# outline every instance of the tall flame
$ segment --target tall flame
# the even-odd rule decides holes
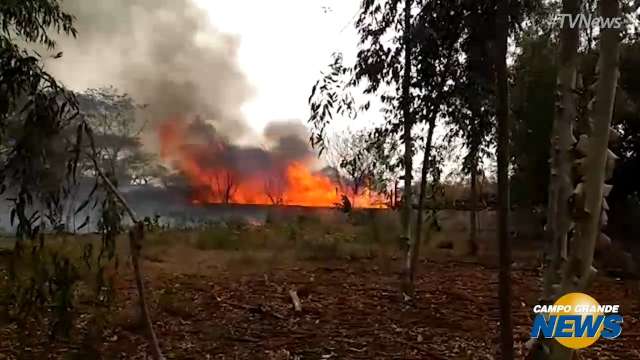
[[[343,194],[347,195],[353,206],[361,208],[386,208],[386,199],[382,195],[366,190],[356,195],[352,194],[329,177],[321,174],[313,173],[302,160],[288,161],[274,165],[272,169],[254,171],[240,174],[236,169],[219,162],[210,163],[202,161],[203,153],[208,157],[224,157],[230,146],[223,142],[211,139],[205,143],[191,143],[187,122],[179,120],[167,120],[160,125],[158,132],[161,148],[161,156],[164,161],[169,162],[186,177],[193,190],[192,203],[221,203],[278,205],[293,205],[315,207],[330,207],[341,202]]]

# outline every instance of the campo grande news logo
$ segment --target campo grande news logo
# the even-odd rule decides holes
[[[532,309],[536,314],[531,331],[531,338],[554,338],[565,347],[573,349],[581,349],[592,345],[601,337],[608,339],[614,339],[621,335],[623,318],[619,313],[620,305],[601,305],[592,297],[583,293],[570,293],[561,297],[552,305],[537,305]]]

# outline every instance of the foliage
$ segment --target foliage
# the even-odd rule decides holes
[[[199,249],[204,250],[230,250],[235,251],[240,250],[240,246],[245,244],[239,242],[238,234],[225,226],[219,226],[217,227],[212,227],[200,233],[197,238],[195,246]]]
[[[70,125],[77,112],[77,103],[73,94],[66,90],[44,71],[38,54],[28,52],[17,44],[17,39],[29,43],[40,43],[52,49],[55,43],[46,31],[50,29],[75,36],[72,16],[64,12],[57,1],[50,0],[5,1],[0,6],[0,122],[0,193],[9,194],[13,207],[10,219],[16,230],[16,243],[10,271],[14,309],[20,319],[38,318],[42,311],[51,306],[56,317],[51,334],[68,333],[74,285],[77,280],[74,267],[68,258],[54,254],[50,256],[44,246],[44,232],[48,228],[59,229],[61,225],[60,216],[61,203],[68,194],[72,181],[75,143],[62,138],[62,130]]]
[[[11,310],[20,321],[52,319],[51,335],[67,335],[72,323],[72,315],[82,260],[92,270],[94,260],[93,245],[89,244],[78,257],[56,250],[45,244],[45,240],[67,228],[64,222],[64,208],[78,184],[76,175],[87,157],[96,156],[96,149],[90,126],[83,117],[78,117],[80,109],[75,94],[67,90],[43,70],[40,56],[23,48],[19,44],[41,44],[50,49],[55,48],[55,42],[46,31],[76,35],[72,16],[62,10],[58,0],[28,0],[23,1],[5,1],[0,4],[0,120],[0,192],[9,195],[13,206],[10,218],[16,232],[15,248],[10,263],[11,296],[14,304]],[[104,238],[97,259],[96,278],[96,293],[98,301],[110,303],[113,277],[106,281],[111,283],[105,294],[104,277],[106,263],[115,257],[115,237],[121,229],[119,216],[113,200],[106,196],[102,204],[102,216],[99,226]],[[87,207],[102,187],[97,181],[88,196],[75,212],[75,216]],[[83,141],[87,137],[90,141],[88,150]],[[88,217],[80,228],[88,225]],[[62,56],[59,52],[55,58]]]
[[[516,204],[534,206],[546,203],[549,177],[549,152],[551,131],[554,112],[556,80],[555,44],[549,34],[541,35],[523,35],[518,46],[522,49],[516,60],[512,70],[514,77],[512,104],[513,113],[512,142],[512,162],[513,166],[512,185],[512,201]]]
[[[79,104],[79,113],[78,122],[85,122],[92,128],[97,157],[99,166],[107,172],[114,175],[120,184],[141,183],[147,183],[154,177],[160,175],[154,165],[155,157],[145,151],[139,137],[145,127],[145,123],[138,124],[137,116],[144,106],[138,104],[127,94],[120,93],[115,87],[89,89],[84,92],[76,94]],[[90,161],[83,170],[90,170],[94,165]]]
[[[344,191],[354,199],[365,190],[373,188],[373,176],[376,165],[375,153],[368,150],[368,133],[364,131],[355,132],[347,131],[335,136],[329,141],[325,142],[327,149],[325,153],[325,157],[330,166],[338,170],[337,179]]]
[[[332,56],[333,60],[329,67],[329,71],[321,74],[321,79],[316,82],[312,88],[309,99],[309,103],[311,108],[311,115],[308,121],[312,126],[310,138],[310,142],[313,147],[318,149],[320,156],[326,150],[325,133],[327,126],[333,118],[334,114],[351,118],[355,118],[357,112],[355,108],[355,101],[348,90],[350,83],[349,77],[352,70],[344,65],[342,54],[335,52]]]
[[[617,162],[612,181],[613,189],[608,199],[611,208],[609,230],[618,238],[634,242],[640,232],[638,224],[638,215],[640,211],[640,187],[636,179],[640,176],[640,116],[638,111],[640,104],[640,74],[637,70],[640,65],[640,39],[631,39],[622,44],[621,52],[619,88],[617,92],[616,107],[613,120],[614,126],[621,134],[619,141],[611,148],[620,158]]]

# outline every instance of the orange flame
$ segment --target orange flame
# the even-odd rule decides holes
[[[386,208],[385,196],[366,190],[354,196],[348,190],[344,191],[341,186],[328,177],[320,174],[315,174],[300,161],[294,161],[284,164],[282,169],[271,174],[258,173],[240,178],[232,170],[217,166],[204,166],[198,161],[197,154],[222,154],[226,148],[226,144],[219,142],[203,144],[190,144],[186,142],[188,137],[184,121],[168,120],[161,124],[158,132],[160,141],[162,159],[172,163],[184,174],[194,190],[192,203],[222,203],[276,205],[292,205],[314,207],[331,207],[341,202],[343,194],[347,195],[353,206],[360,208]]]

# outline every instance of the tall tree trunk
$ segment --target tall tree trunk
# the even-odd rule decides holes
[[[514,359],[511,301],[512,297],[511,280],[511,245],[509,237],[509,214],[510,210],[509,187],[509,133],[510,129],[509,108],[509,98],[506,57],[507,53],[508,31],[508,16],[509,0],[499,1],[496,22],[496,51],[497,99],[496,115],[498,123],[497,127],[498,161],[498,229],[499,251],[499,284],[501,356],[502,360],[510,360]]]
[[[404,19],[404,70],[402,86],[402,107],[404,127],[404,131],[403,138],[405,151],[404,156],[404,166],[405,168],[404,181],[402,221],[402,235],[407,247],[405,262],[403,287],[402,291],[406,294],[411,292],[410,274],[412,257],[411,252],[413,245],[411,230],[412,208],[412,175],[413,165],[412,160],[413,150],[412,137],[411,133],[413,125],[411,110],[410,80],[411,72],[411,0],[405,0]]]
[[[606,223],[606,197],[611,188],[604,183],[612,174],[616,157],[608,149],[611,133],[610,127],[619,73],[618,66],[620,46],[619,29],[602,28],[601,33],[599,62],[596,71],[599,75],[597,82],[594,102],[590,104],[590,109],[587,133],[580,136],[580,140],[575,147],[576,152],[585,157],[574,160],[573,164],[578,176],[578,183],[572,195],[574,208],[571,214],[575,214],[575,230],[569,259],[562,272],[559,286],[552,287],[551,294],[556,297],[571,292],[586,292],[597,270],[593,266],[594,252],[598,238],[603,235],[599,232]],[[554,342],[542,342],[542,346],[537,346],[534,355],[536,359],[549,359],[568,360],[573,358],[575,352]],[[620,16],[619,0],[600,0],[601,16],[606,19]]]
[[[569,27],[569,22],[565,20],[560,36],[560,48],[557,84],[559,97],[556,108],[551,138],[551,148],[550,157],[551,161],[548,197],[547,227],[545,232],[549,254],[547,254],[549,263],[545,267],[542,301],[549,304],[560,294],[554,294],[554,285],[556,290],[560,280],[561,269],[567,258],[568,233],[571,226],[569,207],[569,201],[572,191],[572,173],[573,147],[576,141],[573,135],[573,125],[576,120],[577,113],[575,89],[576,85],[577,53],[579,42],[579,30],[577,26],[573,28]],[[563,13],[575,16],[580,12],[580,0],[563,0]]]
[[[477,250],[477,210],[478,206],[477,201],[477,174],[479,158],[480,135],[478,127],[478,116],[480,116],[480,106],[477,100],[473,100],[473,108],[470,126],[471,143],[469,148],[471,161],[470,174],[470,229],[467,249],[467,253],[475,255]]]
[[[395,209],[396,209],[397,205],[397,197],[398,185],[398,181],[396,180],[394,180],[394,186],[392,196],[392,208]]]
[[[429,121],[429,128],[427,136],[426,146],[424,152],[421,173],[420,190],[418,203],[416,227],[416,231],[414,235],[415,240],[413,244],[413,248],[411,252],[411,257],[409,277],[408,282],[411,287],[410,289],[413,293],[415,281],[415,277],[420,251],[420,247],[422,240],[423,229],[422,228],[423,224],[424,206],[427,189],[427,176],[430,165],[429,161],[431,153],[433,134],[435,126],[435,117]]]
[[[577,116],[577,104],[575,91],[577,79],[577,52],[579,44],[579,27],[571,28],[566,20],[560,34],[560,46],[558,62],[557,89],[558,98],[556,103],[550,145],[550,169],[547,217],[545,233],[546,241],[545,267],[543,277],[543,289],[541,303],[552,304],[561,294],[562,269],[567,262],[568,250],[569,231],[572,225],[569,203],[573,189],[572,182],[572,172],[573,150],[576,140],[573,134],[573,126]],[[566,357],[570,355],[570,351],[552,339],[541,339],[542,344],[534,350],[535,358],[545,358],[545,353],[553,353],[555,357]],[[569,14],[576,16],[580,12],[581,0],[563,0],[562,13]]]
[[[470,175],[470,198],[471,202],[470,217],[470,221],[469,246],[471,254],[476,255],[478,247],[477,242],[477,215],[478,207],[477,184],[478,155],[477,148],[475,148],[473,156],[473,162]]]
[[[584,204],[584,210],[585,216],[576,220],[576,246],[571,255],[570,261],[573,266],[568,267],[578,270],[576,274],[580,280],[577,284],[573,284],[577,290],[585,290],[589,284],[594,272],[592,265],[596,242],[600,234],[600,227],[607,222],[602,220],[606,213],[603,209],[604,196],[608,195],[609,186],[605,187],[605,182],[611,175],[613,163],[615,157],[608,149],[610,128],[619,73],[620,30],[611,28],[603,28],[601,31],[599,69],[600,74],[596,88],[594,108],[592,114],[592,128],[589,136],[582,139],[587,141],[587,153],[583,163],[584,169],[581,174],[583,179],[584,201],[580,201],[580,184],[576,190],[578,206]],[[606,19],[620,16],[619,0],[600,0],[601,16]],[[568,286],[572,278],[570,273],[565,279]]]

